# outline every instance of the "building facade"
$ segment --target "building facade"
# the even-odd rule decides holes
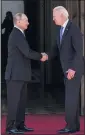
[[[83,0],[74,0],[76,1],[70,0],[61,0],[63,1],[57,0],[25,0],[13,1],[8,1],[2,0],[2,21],[3,21],[5,13],[5,11],[10,10],[11,10],[13,14],[17,13],[18,12],[22,12],[26,13],[29,19],[30,24],[29,29],[26,33],[26,35],[27,39],[31,46],[31,48],[37,51],[42,52],[48,52],[52,45],[53,46],[54,45],[56,37],[56,27],[54,23],[53,24],[52,13],[52,9],[56,6],[62,5],[63,6],[68,10],[70,15],[70,19],[76,23],[80,28],[82,32],[83,38],[83,56],[85,57],[84,49],[85,45],[84,38],[85,30],[84,32],[85,26],[84,27],[85,13],[84,9],[85,5],[85,1]],[[64,87],[62,74],[60,65],[59,61],[57,64],[55,60],[54,61],[50,61],[44,64],[39,62],[36,62],[32,61],[33,77],[32,75],[33,78],[31,83],[35,86],[37,83],[39,88],[40,86],[40,90],[38,91],[40,94],[40,100],[44,107],[45,96],[46,97],[46,101],[47,103],[49,99],[48,97],[50,92],[48,90],[46,95],[46,88],[49,89],[49,86],[53,86],[55,88],[60,86]],[[80,104],[81,103],[80,107],[82,116],[84,113],[84,74],[81,81]],[[52,98],[52,94],[55,95],[55,90],[54,91],[54,92],[50,94]],[[64,93],[62,94],[64,97],[65,92],[64,90]],[[33,95],[34,92],[30,93]],[[56,70],[56,66],[57,68],[57,72]],[[56,87],[56,83],[57,81],[57,85]],[[4,34],[4,32],[1,33]],[[2,59],[3,61],[3,56]],[[56,73],[54,72],[55,71],[56,71]],[[53,67],[54,65],[54,69]]]

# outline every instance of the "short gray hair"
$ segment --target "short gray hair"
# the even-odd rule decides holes
[[[54,10],[61,12],[67,19],[69,16],[69,14],[67,10],[65,10],[67,9],[62,6],[58,6],[53,9]]]
[[[14,24],[16,24],[17,20],[21,20],[23,15],[26,15],[23,13],[18,13],[14,15],[13,20]]]

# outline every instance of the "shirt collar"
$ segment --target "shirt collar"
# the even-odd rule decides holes
[[[23,33],[25,32],[17,26],[15,24],[14,27],[18,29]]]
[[[64,26],[61,26],[65,28],[69,20],[68,18],[63,25]]]

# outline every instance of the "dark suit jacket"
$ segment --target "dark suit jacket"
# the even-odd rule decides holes
[[[62,68],[64,73],[64,75],[66,75],[66,71],[69,69],[72,69],[76,71],[76,73],[80,74],[82,73],[83,65],[83,43],[82,34],[80,30],[74,23],[69,20],[69,21],[66,27],[63,35],[61,44],[60,45],[60,40],[59,35],[60,37],[60,31],[58,32],[59,34],[58,33],[56,42],[55,46],[52,49],[50,53],[47,55],[49,55],[49,59],[54,57],[57,56],[58,53],[60,58]]]
[[[8,58],[6,70],[5,75],[5,79],[7,80],[11,80],[9,79],[15,80],[30,81],[31,79],[31,66],[30,59],[36,60],[40,60],[42,56],[41,54],[30,49],[29,45],[26,40],[25,37],[22,32],[18,29],[14,27],[13,30],[10,35],[8,43]]]

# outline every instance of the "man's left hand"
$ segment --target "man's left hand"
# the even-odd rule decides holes
[[[68,80],[72,80],[70,79],[74,78],[75,74],[75,71],[71,69],[68,69],[68,71],[66,71]]]

